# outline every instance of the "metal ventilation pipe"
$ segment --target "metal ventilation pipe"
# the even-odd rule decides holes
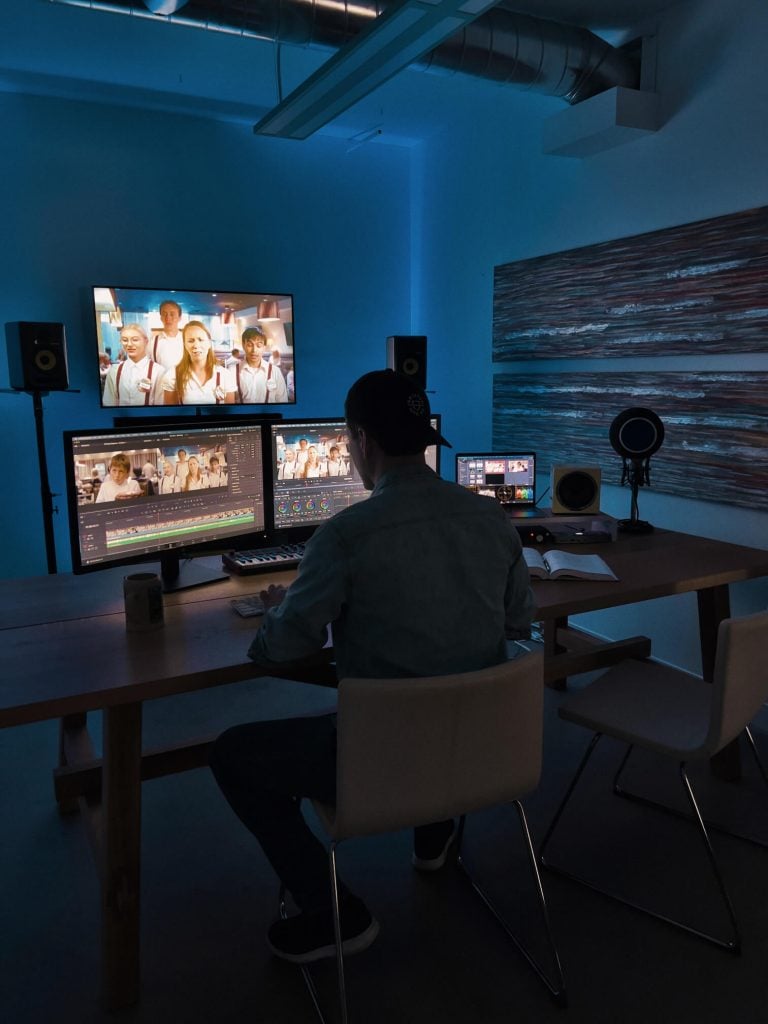
[[[413,66],[432,71],[463,73],[563,98],[573,104],[615,86],[638,88],[640,70],[635,61],[588,30],[520,14],[500,4],[476,19],[473,23],[424,56]],[[144,7],[168,20],[215,30],[236,31],[277,42],[312,47],[338,49],[387,8],[387,0],[207,0],[144,0]],[[139,6],[129,0],[112,0],[104,5],[94,0],[90,6],[131,13]]]

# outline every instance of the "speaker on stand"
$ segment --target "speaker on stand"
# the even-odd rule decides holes
[[[44,534],[48,574],[56,574],[57,570],[53,524],[53,514],[58,511],[53,504],[53,495],[50,488],[46,455],[42,399],[50,390],[68,390],[68,373],[64,325],[60,323],[7,322],[5,326],[9,371],[9,382],[13,391],[30,394],[33,400],[39,468]]]
[[[391,336],[387,338],[387,367],[396,371],[412,379],[422,390],[426,390],[427,380],[427,336],[404,336]]]
[[[68,374],[64,325],[60,323],[12,322],[5,324],[9,369],[9,381],[12,389],[30,392],[43,392],[68,389]]]

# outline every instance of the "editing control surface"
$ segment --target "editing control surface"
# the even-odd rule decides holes
[[[242,575],[267,572],[295,567],[299,564],[304,553],[304,544],[284,544],[275,547],[238,551],[222,555],[222,561],[224,568],[231,572]]]

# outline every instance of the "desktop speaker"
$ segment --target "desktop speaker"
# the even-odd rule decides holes
[[[552,514],[568,513],[573,514],[594,514],[600,511],[600,493],[601,471],[597,466],[552,466],[551,478]]]
[[[389,336],[387,340],[387,367],[392,369],[409,377],[422,389],[426,389],[427,379],[427,336]]]
[[[10,322],[5,324],[8,357],[10,386],[16,390],[33,391],[66,390],[68,386],[68,374],[64,325],[60,323]]]

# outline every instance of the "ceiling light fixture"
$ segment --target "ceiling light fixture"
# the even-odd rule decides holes
[[[496,0],[402,0],[390,7],[265,116],[254,127],[254,133],[285,138],[305,139],[424,54],[495,5]]]
[[[279,320],[280,318],[278,302],[273,300],[264,300],[259,303],[257,320],[261,321],[274,320]]]

